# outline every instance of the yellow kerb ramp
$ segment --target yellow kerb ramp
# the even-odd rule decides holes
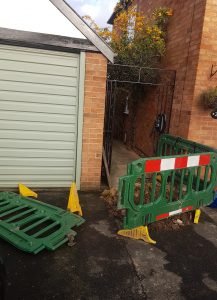
[[[76,184],[74,183],[72,183],[70,190],[70,192],[67,208],[69,211],[73,213],[78,212],[79,215],[82,216],[83,216],[82,210],[79,202],[79,199],[77,191]]]
[[[37,198],[38,196],[39,195],[24,185],[23,184],[19,184],[18,186],[19,190],[19,194],[25,197],[32,197]]]
[[[152,244],[156,244],[156,241],[152,240],[149,234],[148,227],[146,226],[142,226],[127,230],[120,230],[118,231],[118,235],[119,235],[130,238],[140,240],[140,239],[148,243]]]

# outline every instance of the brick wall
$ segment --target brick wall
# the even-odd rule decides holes
[[[206,8],[206,15],[211,8],[206,7],[206,1],[210,2],[210,7],[216,5],[216,0],[180,0],[176,1],[172,0],[137,0],[138,9],[146,14],[151,14],[155,8],[164,7],[172,8],[173,12],[173,16],[170,20],[168,27],[166,55],[162,62],[162,67],[168,69],[177,70],[176,81],[172,110],[172,116],[170,126],[170,133],[184,137],[192,136],[198,141],[198,137],[189,134],[189,129],[193,129],[196,121],[191,118],[192,112],[193,105],[195,113],[197,116],[199,112],[195,107],[195,84],[200,85],[199,79],[203,75],[198,75],[198,64],[203,64],[200,49],[203,27],[205,11]],[[140,111],[138,115],[136,128],[143,130],[143,136],[138,134],[139,143],[144,145],[142,150],[151,156],[151,148],[149,144],[153,141],[149,136],[151,129],[149,125],[146,126],[144,117],[147,113],[147,108],[152,110],[149,116],[149,123],[153,123],[158,111],[153,103],[157,102],[153,98],[153,93],[149,97],[146,93],[144,97],[144,102],[139,107]],[[212,31],[216,33],[215,25],[213,25]],[[209,43],[214,42],[210,38]],[[208,47],[203,41],[204,47]],[[210,117],[206,125],[210,122]],[[202,51],[208,51],[206,48]],[[206,31],[210,31],[211,27]],[[202,74],[205,71],[201,70]],[[208,59],[204,57],[204,60]],[[216,9],[214,15],[216,14]]]
[[[146,156],[151,156],[154,152],[155,142],[155,138],[153,128],[156,117],[157,111],[158,111],[157,106],[158,102],[157,91],[158,90],[154,87],[150,88],[146,88],[144,91],[145,96],[140,98],[138,101],[136,116],[136,119],[134,143],[135,150],[140,154],[144,154]]]
[[[86,66],[85,87],[84,110],[83,136],[82,151],[82,161],[81,184],[81,189],[83,190],[100,189],[101,175],[102,151],[103,136],[104,116],[106,84],[107,60],[104,56],[98,53],[86,53]]]
[[[217,86],[217,74],[210,78],[211,68],[212,64],[217,64],[217,0],[207,0],[204,20],[203,33],[201,41],[199,61],[197,69],[197,73],[195,85],[194,98],[192,109],[189,131],[189,139],[197,140],[197,141],[217,148],[216,142],[217,138],[217,120],[212,119],[210,116],[210,109],[204,109],[200,104],[200,97],[202,92],[208,88]]]

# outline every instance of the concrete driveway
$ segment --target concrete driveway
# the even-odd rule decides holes
[[[0,256],[3,258],[7,273],[7,300],[35,300],[64,299],[68,300],[79,299],[136,299],[217,299],[217,214],[215,210],[207,209],[203,212],[200,225],[188,226],[181,231],[153,233],[152,237],[158,241],[156,246],[148,245],[141,241],[135,241],[116,236],[117,226],[114,220],[109,217],[102,201],[97,193],[81,193],[80,197],[86,223],[79,228],[76,243],[73,247],[63,246],[54,252],[44,251],[34,256],[20,251],[4,241],[0,240]],[[40,193],[39,200],[65,208],[67,203],[67,193]]]

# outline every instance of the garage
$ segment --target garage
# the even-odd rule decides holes
[[[101,175],[102,151],[105,100],[106,88],[107,63],[113,61],[114,54],[109,46],[101,39],[65,1],[48,0],[44,1],[22,0],[16,13],[16,23],[10,16],[10,8],[8,4],[8,11],[1,11],[0,26],[0,188],[16,188],[19,183],[36,188],[50,188],[69,187],[74,180],[79,190],[100,189]],[[35,18],[34,9],[40,11],[40,5],[43,13],[46,5],[46,13],[50,10],[49,19],[54,23],[48,24],[46,14],[42,13],[40,23],[37,18],[31,23],[31,19]],[[26,6],[32,18],[27,18],[27,23],[20,15]],[[24,25],[29,31],[21,30]],[[73,31],[78,37],[73,38]],[[32,14],[29,10],[33,8]]]
[[[0,55],[1,59],[0,70],[0,105],[1,109],[0,130],[0,166],[1,170],[0,181],[0,186],[15,186],[18,182],[22,181],[31,186],[51,187],[52,186],[69,186],[71,182],[75,180],[76,170],[76,155],[78,114],[79,69],[79,54],[38,50],[34,49],[17,47],[0,46]]]

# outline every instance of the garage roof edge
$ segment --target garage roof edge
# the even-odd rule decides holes
[[[31,45],[36,48],[40,48],[45,49],[56,50],[58,49],[63,51],[71,51],[72,49],[76,51],[81,51],[100,52],[90,41],[84,39],[61,36],[48,34],[24,31],[12,29],[4,28],[0,28],[0,44],[4,44],[31,47]]]
[[[115,54],[114,53],[110,46],[90,27],[89,26],[77,13],[74,9],[63,0],[48,0],[73,24],[73,25],[101,52],[109,61],[113,63]]]

